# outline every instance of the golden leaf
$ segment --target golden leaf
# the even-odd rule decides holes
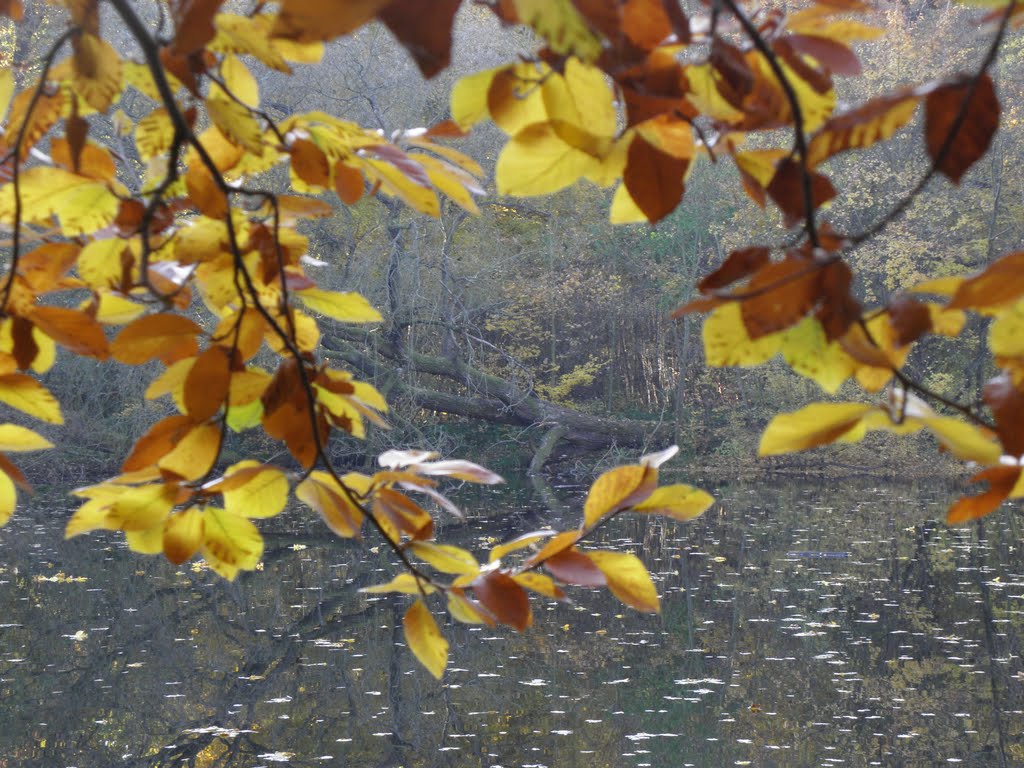
[[[705,319],[702,330],[706,361],[709,366],[752,366],[761,364],[775,355],[783,345],[783,333],[769,333],[755,340],[751,339],[743,321],[739,303],[731,302],[715,308]]]
[[[857,403],[814,403],[794,412],[776,415],[771,421],[763,433],[758,452],[760,456],[776,455],[795,452],[838,441],[855,442],[863,438],[867,430],[862,420],[875,406]]]
[[[0,451],[7,451],[20,452],[42,450],[52,448],[53,444],[45,438],[27,428],[12,424],[1,424],[0,429]]]
[[[77,95],[81,97],[92,107],[101,113],[107,111],[122,87],[122,61],[115,49],[108,43],[92,34],[84,33],[74,39],[73,72],[74,88]]]
[[[550,48],[557,53],[575,56],[584,61],[593,61],[600,55],[602,47],[601,39],[591,29],[571,0],[512,0],[519,19],[531,27],[546,40]]]
[[[196,323],[183,316],[169,313],[157,313],[141,317],[127,325],[115,338],[111,345],[111,354],[118,361],[126,364],[137,365],[156,358],[162,358],[170,349],[177,348],[183,342],[195,344],[195,337],[203,331]]]
[[[657,473],[655,469],[639,465],[627,465],[604,472],[592,485],[584,505],[584,527],[589,528],[606,515],[634,505],[642,501],[650,495],[654,489],[657,479]]]
[[[351,538],[358,535],[364,516],[362,510],[350,501],[348,496],[329,473],[321,471],[314,471],[295,488],[296,498],[316,511],[335,534],[344,538]]]
[[[400,573],[391,581],[385,584],[362,588],[358,591],[363,593],[374,594],[398,593],[409,594],[430,594],[436,591],[434,587],[422,581],[418,581],[416,577],[409,573]]]
[[[354,292],[340,292],[325,290],[316,287],[294,292],[310,310],[331,318],[340,322],[357,323],[382,322],[383,318],[377,310],[373,308],[363,296]]]
[[[429,610],[421,600],[417,599],[406,613],[403,619],[404,634],[411,650],[423,666],[437,679],[441,679],[447,666],[449,644],[441,634]]]
[[[4,525],[8,522],[16,507],[17,499],[17,494],[15,486],[10,477],[4,472],[0,472],[0,526]]]
[[[634,554],[608,551],[588,551],[584,553],[605,575],[608,587],[612,594],[622,602],[638,610],[657,613],[661,611],[658,595],[648,572],[642,562]]]
[[[192,558],[199,549],[203,541],[205,524],[203,512],[197,508],[193,507],[171,515],[166,521],[162,534],[161,548],[168,560],[175,564],[180,564]]]
[[[46,387],[35,379],[25,374],[12,373],[0,377],[0,401],[42,421],[54,424],[64,424],[59,403]]]
[[[411,544],[410,548],[417,557],[426,562],[442,573],[457,574],[474,574],[479,572],[479,564],[471,553],[461,548],[451,545],[445,545],[422,541],[416,541]]]
[[[280,469],[266,465],[261,465],[254,461],[243,461],[229,467],[226,471],[220,485],[214,485],[211,490],[218,490],[223,494],[224,506],[227,512],[251,518],[269,518],[277,515],[285,509],[288,499],[289,485],[287,477]]]
[[[648,514],[654,514],[663,515],[683,522],[691,520],[703,514],[714,502],[714,498],[704,491],[684,484],[675,484],[656,488],[646,499],[632,507],[632,511]]]
[[[213,570],[226,579],[232,580],[236,577],[239,570],[254,570],[263,554],[264,545],[262,537],[254,524],[246,518],[212,507],[205,507],[204,512],[204,531],[200,552]]]

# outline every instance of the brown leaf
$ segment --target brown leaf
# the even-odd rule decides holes
[[[0,0],[0,15],[9,17],[14,21],[21,21],[23,17],[23,8],[21,0]]]
[[[207,420],[219,411],[227,397],[231,379],[231,373],[227,351],[222,346],[211,346],[199,355],[189,371],[184,384],[184,402],[186,411],[193,420],[200,422]]]
[[[472,583],[475,598],[500,622],[521,631],[530,627],[532,623],[532,615],[527,594],[508,574],[500,571],[493,571]]]
[[[167,360],[169,351],[177,351],[182,341],[186,342],[191,348],[195,348],[195,337],[203,331],[193,320],[171,313],[158,313],[140,317],[133,321],[120,331],[111,344],[111,353],[117,361],[131,365],[137,365],[153,359]]]
[[[744,107],[744,99],[752,91],[755,81],[755,75],[743,53],[740,49],[716,36],[712,43],[709,62],[719,77],[715,79],[717,89],[726,100],[735,107],[740,108]]]
[[[770,261],[770,253],[767,247],[750,247],[731,252],[723,263],[715,270],[702,279],[698,285],[699,290],[704,293],[723,288],[758,271]]]
[[[626,0],[621,9],[621,29],[633,44],[644,50],[652,50],[673,33],[673,27],[662,0]]]
[[[41,294],[61,288],[65,284],[62,279],[74,265],[82,248],[74,243],[46,243],[41,246],[20,256],[17,265],[17,272],[34,292]]]
[[[177,445],[193,426],[193,421],[186,415],[172,415],[157,422],[136,442],[131,452],[122,465],[122,472],[132,472],[152,466]]]
[[[211,172],[201,162],[197,161],[190,164],[185,175],[186,188],[190,198],[199,212],[212,219],[222,219],[227,215],[229,208],[228,200],[224,192],[216,182]]]
[[[789,157],[781,161],[766,191],[782,212],[785,226],[790,228],[805,219],[806,213],[802,172],[799,164]],[[808,169],[811,179],[811,190],[812,204],[815,209],[836,196],[836,191],[826,176]]]
[[[851,49],[839,41],[817,36],[798,34],[791,34],[784,38],[795,51],[811,57],[835,74],[854,76],[861,74],[861,63]]]
[[[12,100],[8,117],[8,124],[5,130],[5,137],[17,137],[28,119],[18,159],[23,160],[27,157],[30,150],[50,129],[61,116],[65,99],[63,90],[57,90],[51,94],[43,91],[37,100],[31,114],[27,114],[32,102],[35,88],[28,88],[17,94]]]
[[[300,138],[293,141],[289,150],[292,170],[301,180],[311,185],[325,187],[330,186],[330,167],[326,156],[322,150],[311,141]]]
[[[327,2],[323,0],[282,0],[280,10],[272,30],[272,36],[292,39],[301,42],[327,41],[352,32],[373,19],[376,14],[389,3],[389,0],[345,0],[345,2]]]
[[[175,23],[176,34],[173,43],[173,49],[177,54],[186,55],[194,53],[205,47],[213,38],[216,32],[213,22],[215,16],[225,0],[173,0],[171,4],[171,13]]]
[[[424,77],[430,78],[447,67],[450,61],[450,52],[452,40],[452,25],[461,0],[436,0],[430,3],[424,3],[420,0],[392,0],[377,16],[389,29],[414,58]]]
[[[15,315],[12,319],[12,353],[19,369],[26,370],[31,366],[39,352],[39,348],[33,334],[33,326],[31,322]]]
[[[996,422],[997,431],[1005,453],[1018,457],[1024,454],[1024,394],[1015,387],[1012,376],[1006,372],[989,380],[982,389],[985,402],[991,409]]]
[[[961,283],[949,303],[950,308],[966,309],[996,306],[1017,300],[1024,295],[1024,250],[1002,256],[979,273]]]
[[[55,341],[76,354],[92,357],[103,360],[109,356],[109,345],[102,326],[88,314],[82,311],[57,307],[35,307],[32,312],[29,319],[44,333]]]
[[[639,135],[635,135],[629,147],[626,166],[623,176],[624,183],[633,200],[651,223],[659,221],[673,211],[682,199],[685,187],[684,179],[691,160],[674,157],[659,150]]]
[[[928,306],[904,294],[900,294],[891,301],[888,306],[889,321],[894,334],[894,340],[897,346],[905,346],[915,341],[922,335],[932,329],[931,313]]]
[[[926,146],[930,157],[940,171],[957,184],[965,172],[984,155],[999,125],[1000,107],[991,78],[986,71],[978,79],[967,104],[965,117],[954,135],[950,139],[957,116],[962,112],[970,87],[970,81],[966,80],[937,88],[927,95],[925,101],[925,128]],[[943,157],[939,157],[940,152],[948,143],[948,148]]]
[[[825,331],[826,340],[830,342],[844,336],[852,324],[858,321],[862,312],[861,304],[850,293],[853,277],[850,267],[843,261],[835,261],[824,267],[820,273],[819,282],[820,305],[815,315]]]
[[[740,305],[743,321],[749,336],[753,340],[777,331],[783,330],[796,324],[816,305],[820,297],[819,280],[820,268],[805,259],[789,256],[783,261],[765,266],[754,275],[744,293],[756,294],[742,300]]]
[[[574,547],[563,551],[545,561],[543,566],[551,575],[563,583],[589,587],[597,587],[604,586],[607,582],[605,575],[588,556]]]
[[[694,313],[701,313],[709,311],[727,302],[727,299],[720,298],[715,296],[701,296],[677,308],[669,315],[673,319],[677,319],[686,315]]]
[[[1014,487],[1021,473],[1021,467],[1003,466],[989,467],[971,477],[971,482],[987,482],[990,488],[979,495],[962,497],[950,507],[947,513],[947,524],[953,525],[970,521],[987,515],[999,507]]]
[[[354,205],[362,197],[365,186],[365,179],[360,171],[340,161],[334,165],[334,188],[340,199],[347,205]]]
[[[697,117],[697,109],[684,97],[689,89],[682,66],[671,56],[656,49],[643,63],[619,74],[617,78],[626,106],[628,127],[665,113],[676,113],[687,118]]]

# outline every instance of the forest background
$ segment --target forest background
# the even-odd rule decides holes
[[[785,238],[780,215],[773,207],[759,208],[746,196],[732,163],[695,163],[683,205],[655,226],[608,223],[609,191],[583,183],[542,199],[495,196],[492,169],[506,137],[492,125],[481,125],[457,146],[482,164],[489,177],[476,217],[446,200],[438,219],[428,218],[383,195],[366,197],[306,226],[320,286],[360,292],[385,315],[378,327],[331,326],[323,340],[327,356],[372,382],[389,400],[391,430],[331,443],[339,465],[357,466],[388,447],[418,445],[497,467],[524,466],[558,437],[553,458],[590,474],[612,448],[636,449],[678,442],[686,459],[703,467],[792,467],[902,474],[935,472],[935,462],[922,463],[919,440],[873,434],[867,442],[754,464],[756,437],[772,415],[816,398],[817,387],[777,360],[753,369],[711,368],[703,361],[699,317],[670,318],[671,309],[690,299],[695,281],[737,247]],[[259,84],[264,109],[278,119],[299,111],[324,110],[384,131],[438,123],[449,116],[449,93],[457,79],[533,51],[536,39],[527,27],[503,28],[488,9],[466,5],[457,16],[451,67],[427,81],[387,29],[375,24],[330,44],[322,65],[285,77],[262,69]],[[1019,245],[1024,237],[1024,177],[1018,163],[1024,131],[1018,101],[1004,100],[1001,128],[986,156],[956,185],[936,180],[902,217],[850,258],[865,303],[884,304],[898,291],[928,278],[971,271]],[[58,485],[92,480],[116,468],[135,441],[169,406],[143,398],[154,371],[63,355],[43,380],[63,404],[64,420],[54,452],[27,457],[20,462],[31,478]],[[990,40],[970,22],[978,11],[952,3],[896,2],[881,10],[886,38],[857,44],[865,75],[835,80],[839,103],[852,103],[933,77],[938,62],[946,72],[972,70]],[[845,192],[827,214],[839,229],[857,230],[901,200],[929,162],[913,126],[878,147],[835,162],[832,180]],[[980,321],[957,346],[930,337],[917,346],[905,369],[932,390],[955,400],[977,389],[990,372]],[[3,49],[12,57],[20,84],[36,78],[42,55],[62,29],[62,11],[42,3],[28,3],[23,22],[5,27]],[[90,119],[92,139],[115,150],[139,183],[145,170],[130,137],[102,115]],[[1020,93],[1024,60],[1020,35],[1011,35],[990,73],[1000,92]],[[148,98],[128,95],[118,105],[135,122],[152,108]],[[578,426],[551,435],[548,409],[582,419]],[[269,444],[240,446],[239,453],[274,451]],[[249,441],[267,440],[261,431],[244,436]]]

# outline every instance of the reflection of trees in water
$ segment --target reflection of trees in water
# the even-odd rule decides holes
[[[572,606],[535,601],[536,626],[527,634],[446,624],[453,656],[444,688],[417,671],[399,627],[406,600],[363,596],[355,590],[390,578],[387,556],[318,537],[292,533],[269,536],[265,570],[233,584],[146,561],[147,574],[136,574],[140,559],[71,542],[45,555],[31,545],[43,539],[15,522],[1,534],[20,571],[8,620],[24,627],[3,629],[4,660],[17,653],[26,663],[0,667],[0,693],[7,704],[0,746],[10,765],[119,764],[170,766],[232,767],[269,763],[259,755],[289,753],[291,765],[320,765],[328,753],[342,764],[388,767],[532,762],[592,768],[632,761],[628,753],[654,765],[707,764],[806,765],[839,756],[852,765],[926,765],[957,756],[967,765],[1012,764],[1021,758],[1020,615],[1005,582],[1016,583],[1016,520],[993,517],[980,537],[973,529],[948,530],[925,519],[926,502],[894,498],[883,489],[804,495],[797,489],[722,490],[723,502],[691,526],[630,517],[592,546],[642,549],[665,599],[662,617],[644,617],[587,590],[574,590]],[[545,523],[519,511],[481,526],[449,525],[445,538],[479,551],[483,533],[501,538]],[[47,559],[90,581],[80,584],[36,583]],[[788,551],[850,551],[846,559],[786,558]],[[675,733],[633,742],[626,735]],[[81,642],[66,638],[81,628],[89,633]],[[721,681],[681,686],[683,679]]]

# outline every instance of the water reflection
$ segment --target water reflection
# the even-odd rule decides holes
[[[1024,587],[1016,517],[1003,511],[978,528],[948,529],[936,523],[947,495],[934,490],[844,485],[827,488],[792,483],[775,489],[762,484],[716,489],[721,503],[693,525],[625,518],[608,528],[599,544],[637,551],[646,561],[664,598],[661,617],[639,615],[598,591],[573,590],[573,605],[535,602],[536,624],[528,634],[453,624],[445,627],[454,653],[443,686],[419,669],[401,640],[402,598],[359,595],[355,590],[390,578],[389,556],[325,537],[318,526],[292,518],[293,530],[269,536],[264,569],[229,585],[206,571],[129,555],[112,537],[59,541],[63,516],[40,510],[19,515],[1,533],[0,695],[4,703],[0,766],[543,766],[833,766],[1010,765],[1024,760],[1024,694],[1020,647]],[[482,496],[475,502],[481,518],[443,532],[446,540],[472,547],[547,523],[537,498]],[[570,488],[555,491],[571,510]]]

